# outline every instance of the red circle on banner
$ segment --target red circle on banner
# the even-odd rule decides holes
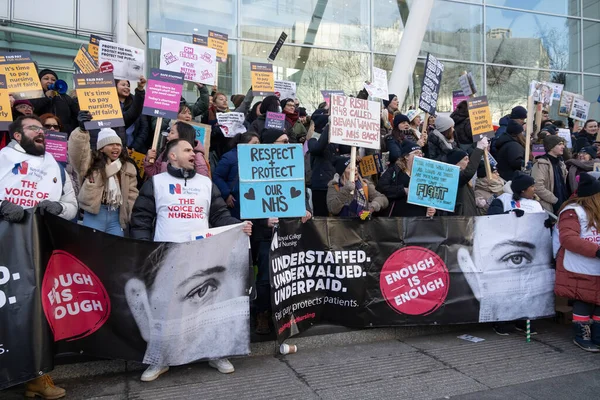
[[[100,72],[103,73],[109,73],[114,71],[114,67],[113,67],[112,63],[108,62],[103,62],[100,66]]]
[[[280,92],[277,91],[273,94],[278,98],[282,97],[281,96]]]
[[[426,248],[415,246],[409,246],[394,252],[385,262],[380,274],[380,291],[390,307],[399,313],[410,315],[427,315],[435,311],[444,303],[448,293],[449,283],[449,274],[446,264],[437,254]]]

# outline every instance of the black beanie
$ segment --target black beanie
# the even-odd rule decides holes
[[[393,121],[393,128],[395,128],[402,122],[406,122],[410,123],[409,117],[403,114],[399,113],[395,115]]]
[[[266,129],[262,131],[260,141],[261,144],[271,144],[275,143],[276,140],[283,135],[285,135],[285,132],[281,130],[275,129]]]
[[[403,156],[407,155],[414,151],[419,150],[422,148],[415,143],[409,140],[404,140],[401,145],[401,151],[400,155]]]
[[[460,149],[453,149],[447,154],[446,158],[446,162],[450,164],[455,165],[459,162],[465,157],[468,156],[468,153]]]
[[[338,157],[336,161],[334,162],[334,166],[335,170],[338,175],[342,176],[345,171],[351,160],[349,157]]]
[[[383,104],[386,108],[388,107],[390,102],[396,97],[398,97],[394,94],[389,94],[389,98],[386,102],[386,100],[383,100]]]
[[[515,106],[511,111],[510,118],[513,119],[526,119],[527,117],[527,111],[524,107],[520,106]]]
[[[543,127],[542,130],[545,131],[549,132],[549,134],[554,135],[558,134],[557,133],[557,129],[555,125],[551,124],[550,124]]]
[[[597,158],[597,151],[595,147],[591,146],[586,146],[580,150],[580,154],[582,152],[589,154],[591,156],[592,160]]]
[[[523,125],[516,121],[511,119],[508,123],[506,130],[506,132],[510,135],[515,136],[521,134],[523,131]]]
[[[519,195],[524,191],[535,184],[535,180],[530,176],[517,171],[512,180],[510,187],[514,194]]]
[[[260,111],[262,115],[266,116],[266,113],[270,111],[271,112],[279,112],[280,100],[276,96],[272,95],[264,98],[260,106]]]
[[[562,137],[554,135],[547,135],[543,140],[543,142],[544,148],[547,153],[553,149],[553,148],[561,143],[564,143],[564,139]]]
[[[587,197],[592,196],[600,192],[600,182],[587,173],[581,173],[579,176],[579,184],[577,190],[577,197]]]
[[[485,167],[485,163],[482,159],[477,170],[477,177],[480,178],[486,178],[487,176],[486,168]],[[490,168],[492,173],[497,171],[497,167],[494,165],[490,165]]]
[[[56,80],[58,80],[58,76],[57,75],[53,70],[49,69],[44,69],[40,71],[38,75],[40,79],[44,76],[50,74],[54,76]]]

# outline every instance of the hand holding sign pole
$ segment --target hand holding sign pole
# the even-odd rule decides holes
[[[524,165],[523,167],[525,170],[529,161],[530,155],[531,137],[533,133],[534,106],[534,100],[532,95],[528,96],[527,110],[526,133],[526,139]]]

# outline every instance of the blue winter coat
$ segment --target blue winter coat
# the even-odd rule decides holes
[[[213,182],[218,188],[221,193],[222,198],[226,200],[230,194],[235,198],[235,207],[229,211],[234,218],[240,218],[240,206],[239,185],[238,162],[238,155],[237,148],[234,148],[223,155],[212,174]]]

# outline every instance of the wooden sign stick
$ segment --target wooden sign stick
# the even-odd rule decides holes
[[[526,133],[525,157],[524,162],[524,168],[526,168],[528,161],[529,163],[531,141],[531,137],[533,133],[534,105],[533,96],[528,96],[527,109]]]
[[[430,114],[428,113],[426,113],[424,119],[421,135],[425,135],[427,134],[428,124],[428,120],[430,116]]]
[[[163,120],[163,118],[162,117],[158,117],[156,123],[152,145],[152,150],[157,150],[158,141],[161,133],[161,128]],[[155,162],[155,159],[148,159],[149,163],[152,164]]]
[[[350,166],[351,164],[350,181],[353,185],[354,184],[356,173],[356,162],[357,150],[356,146],[352,146],[351,149]],[[354,194],[354,190],[352,190],[350,194]]]

